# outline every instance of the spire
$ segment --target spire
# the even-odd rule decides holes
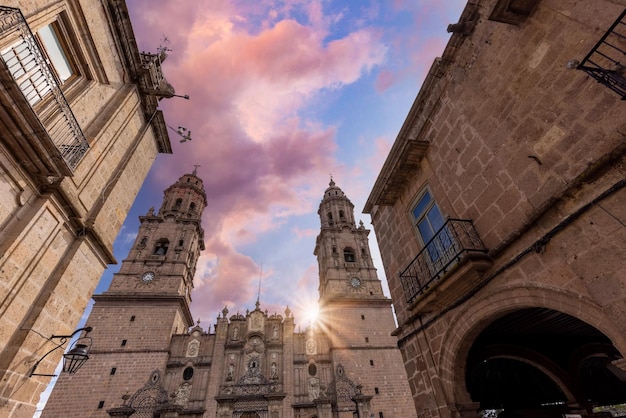
[[[262,270],[262,262],[261,264],[258,288],[257,300],[255,305],[257,310],[259,309],[260,305],[260,296],[261,288]]]

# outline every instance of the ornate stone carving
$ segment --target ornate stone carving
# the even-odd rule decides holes
[[[306,342],[306,354],[309,355],[313,355],[317,354],[317,349],[316,342],[313,338],[309,338]]]
[[[183,383],[175,393],[175,399],[174,403],[178,405],[185,406],[188,404],[191,391],[191,384],[187,383]]]
[[[186,355],[186,357],[196,357],[198,356],[200,343],[198,340],[192,340],[188,345]]]
[[[308,378],[307,387],[309,398],[309,400],[312,402],[320,397],[320,386],[319,379],[316,377],[310,377]]]

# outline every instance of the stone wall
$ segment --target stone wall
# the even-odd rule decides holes
[[[569,60],[582,60],[624,9],[625,3],[611,1],[585,2],[540,0],[532,15],[516,26],[487,19],[497,2],[483,1],[469,3],[461,19],[475,26],[470,34],[453,34],[442,59],[435,61],[382,171],[405,164],[393,150],[414,141],[428,141],[428,146],[417,166],[401,182],[392,203],[382,203],[380,177],[366,208],[371,214],[400,327],[398,334],[415,403],[422,416],[459,416],[472,401],[465,387],[465,364],[472,342],[485,327],[496,318],[522,307],[543,307],[571,315],[602,331],[622,354],[626,353],[623,289],[626,285],[623,269],[625,233],[624,153],[626,142],[623,102],[620,97],[579,70],[566,68]],[[398,275],[423,248],[410,214],[414,204],[428,186],[444,216],[471,220],[487,249],[491,265],[478,273],[481,286],[438,308],[419,310],[420,301],[409,305]],[[454,269],[444,280],[456,281]]]

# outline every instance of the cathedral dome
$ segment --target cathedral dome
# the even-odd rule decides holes
[[[336,197],[345,197],[345,195],[343,191],[337,186],[335,182],[331,178],[329,185],[324,194],[324,199]]]

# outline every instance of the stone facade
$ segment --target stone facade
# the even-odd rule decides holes
[[[389,299],[384,296],[369,254],[368,230],[354,222],[353,204],[332,181],[320,205],[321,230],[314,249],[320,265],[321,320],[302,331],[296,331],[295,318],[288,307],[280,314],[263,310],[258,300],[253,310],[232,313],[225,307],[218,316],[213,327],[194,326],[189,315],[189,295],[198,254],[203,247],[199,215],[204,207],[203,194],[184,189],[188,183],[202,182],[194,175],[185,175],[165,192],[164,202],[157,214],[152,211],[144,216],[134,245],[107,292],[94,297],[96,302],[87,322],[93,329],[93,348],[88,362],[79,373],[60,377],[43,412],[43,417],[70,417],[73,402],[80,402],[80,416],[151,416],[172,417],[353,418],[357,413],[362,417],[416,417],[401,356],[391,332],[395,327]],[[163,255],[159,253],[159,245],[166,238],[169,244]],[[195,215],[185,212],[195,202]]]
[[[459,23],[448,27],[453,34],[442,56],[435,61],[386,160],[365,207],[373,222],[399,323],[396,331],[419,417],[477,416],[479,410],[495,409],[522,416],[560,416],[565,413],[593,414],[594,407],[625,402],[626,319],[625,315],[626,205],[624,154],[626,147],[625,103],[618,92],[591,78],[583,60],[618,18],[621,36],[607,35],[613,46],[598,45],[606,57],[593,56],[602,68],[595,72],[626,89],[622,64],[624,50],[624,1],[579,2],[558,0],[508,1],[483,0],[468,2]]]
[[[114,263],[112,244],[157,154],[172,151],[157,96],[166,97],[172,93],[162,79],[153,77],[160,65],[159,56],[138,53],[124,0],[108,0],[96,3],[79,0],[22,2],[8,0],[0,8],[0,162],[0,416],[31,417],[41,392],[49,382],[49,377],[37,375],[52,373],[61,356],[61,350],[55,351],[33,370],[34,363],[53,347],[52,335],[67,335],[73,332],[107,264]]]

